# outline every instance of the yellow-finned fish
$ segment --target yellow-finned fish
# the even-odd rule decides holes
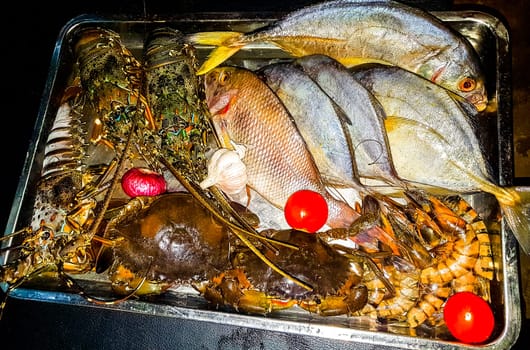
[[[328,203],[329,213],[327,225],[331,227],[348,227],[360,215],[345,202],[336,199],[328,193],[313,158],[289,113],[280,100],[266,84],[252,71],[238,67],[217,67],[209,72],[205,78],[206,100],[212,116],[214,125],[224,147],[230,148],[234,143],[245,147],[245,153],[242,159],[247,168],[248,185],[263,197],[278,208],[283,208],[289,196],[297,190],[308,189],[321,193]]]
[[[469,192],[484,191],[495,196],[503,212],[504,218],[526,253],[530,254],[530,193],[517,190],[513,187],[502,187],[496,184],[475,127],[477,113],[470,104],[458,96],[418,76],[400,68],[380,65],[365,65],[352,69],[353,76],[375,95],[385,110],[387,117],[385,125],[395,167],[401,177],[422,187],[462,193]]]
[[[480,112],[486,108],[488,101],[483,74],[478,56],[468,41],[437,18],[426,11],[394,1],[382,0],[336,0],[313,5],[292,12],[283,18],[267,26],[247,33],[235,32],[201,32],[190,34],[189,39],[192,43],[217,46],[202,65],[197,74],[204,74],[220,64],[250,43],[265,42],[275,45],[293,56],[298,57],[313,54],[322,54],[332,57],[348,67],[367,62],[376,62],[399,66],[422,76],[460,95],[470,101]]]

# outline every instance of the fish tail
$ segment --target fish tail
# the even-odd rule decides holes
[[[481,185],[481,189],[494,195],[496,198],[503,212],[503,215],[507,223],[524,252],[528,255],[530,255],[530,192],[521,191],[513,187],[500,187],[482,178],[480,178],[472,174],[467,174]]]
[[[327,225],[333,228],[345,228],[350,226],[354,221],[360,217],[359,213],[347,203],[340,200],[336,200],[331,196],[325,196],[329,206],[329,213]]]
[[[530,255],[530,192],[519,191],[515,188],[502,188],[502,192],[506,195],[502,196],[496,196],[504,215],[503,215],[507,223],[522,249],[527,255]]]
[[[228,46],[237,41],[244,35],[240,32],[230,31],[213,31],[211,32],[199,32],[188,35],[188,39],[191,43],[196,44],[208,45],[219,46]]]
[[[247,44],[239,41],[244,34],[240,32],[220,31],[218,32],[200,32],[189,35],[188,40],[194,44],[219,46],[211,52],[196,74],[201,75],[206,73],[213,69],[228,59],[243,47]]]

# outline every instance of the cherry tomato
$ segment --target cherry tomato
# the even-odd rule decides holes
[[[482,297],[470,292],[458,292],[448,298],[443,310],[443,315],[446,325],[453,336],[464,343],[479,343],[483,342],[489,338],[494,328],[494,316],[490,306]]]
[[[284,209],[284,215],[287,222],[292,228],[310,233],[314,233],[324,226],[328,218],[328,208],[327,203],[323,196],[319,193],[311,190],[299,190],[290,195],[286,203]]]

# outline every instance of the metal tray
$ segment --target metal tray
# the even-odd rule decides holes
[[[521,316],[518,271],[518,245],[511,232],[504,226],[494,242],[494,254],[498,262],[496,278],[492,283],[492,299],[496,320],[496,327],[490,342],[478,346],[468,345],[453,341],[444,334],[439,334],[420,327],[413,333],[407,328],[386,326],[361,317],[319,317],[295,308],[265,316],[251,316],[227,310],[214,310],[191,288],[182,287],[148,300],[132,300],[110,305],[96,305],[88,302],[77,294],[61,289],[34,283],[15,289],[9,296],[22,299],[129,311],[137,313],[253,328],[268,331],[278,331],[305,336],[313,336],[344,341],[353,348],[361,347],[425,349],[430,348],[451,349],[455,348],[508,349],[516,342],[521,326]],[[146,34],[157,26],[170,26],[188,33],[211,30],[227,30],[248,31],[276,20],[283,14],[231,13],[195,13],[154,20],[131,18],[104,18],[87,15],[74,18],[63,27],[57,40],[36,124],[6,230],[6,235],[28,224],[32,212],[35,189],[42,162],[44,146],[56,113],[61,94],[71,73],[73,60],[68,43],[71,37],[81,28],[98,26],[116,30],[133,53],[140,54]],[[508,31],[501,21],[488,13],[475,11],[433,12],[438,17],[468,38],[478,52],[487,73],[487,88],[493,102],[480,127],[486,155],[493,166],[499,185],[511,185],[513,179],[511,94],[510,71],[510,48]],[[254,45],[240,51],[227,62],[253,68],[287,55],[270,45]],[[89,274],[73,276],[91,293],[110,293],[110,286],[103,276]],[[496,209],[497,203],[492,196],[485,194],[476,194],[465,197],[480,214]],[[205,57],[212,48],[198,47],[200,57]],[[7,254],[2,262],[9,260]]]

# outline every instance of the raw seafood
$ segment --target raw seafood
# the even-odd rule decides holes
[[[468,99],[480,111],[485,110],[487,103],[487,95],[478,57],[472,46],[462,37],[438,19],[427,12],[395,1],[363,0],[328,1],[306,7],[291,13],[267,27],[260,28],[250,33],[228,32],[201,32],[190,35],[192,43],[218,46],[200,68],[198,74],[204,74],[224,61],[250,43],[263,42],[271,43],[297,57],[313,54],[323,54],[334,58],[347,66],[351,66],[369,61],[382,62],[402,67],[418,74]]]

